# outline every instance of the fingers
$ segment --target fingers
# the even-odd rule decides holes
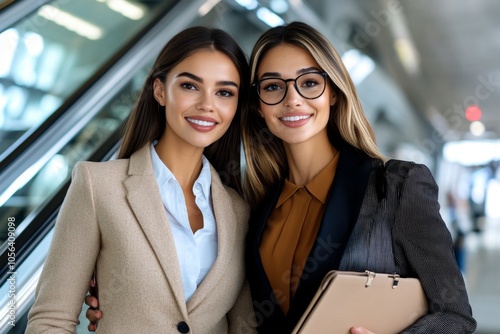
[[[88,325],[88,331],[91,332],[95,332],[96,328],[95,324],[92,324],[92,323]]]
[[[87,327],[89,332],[95,332],[96,328],[96,324],[98,320],[102,318],[102,312],[96,309],[99,305],[98,300],[95,296],[96,295],[95,290],[97,284],[96,283],[95,277],[93,277],[90,282],[90,287],[89,292],[92,294],[85,297],[85,304],[90,307],[86,312],[86,316],[90,323]]]
[[[98,301],[98,300],[95,296],[87,295],[85,298],[85,304],[93,308],[97,308],[99,306]]]
[[[90,323],[95,325],[96,322],[102,318],[102,312],[98,310],[93,310],[89,308],[86,312],[86,317],[89,321]]]

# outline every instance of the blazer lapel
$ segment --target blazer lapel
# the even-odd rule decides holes
[[[334,180],[332,184],[319,231],[314,245],[311,251],[292,304],[286,317],[295,324],[311,300],[327,272],[333,269],[338,269],[348,240],[359,214],[371,171],[372,159],[361,152],[345,144],[341,146],[339,161]]]
[[[132,209],[161,266],[170,285],[173,294],[180,309],[187,318],[187,313],[185,299],[183,292],[182,281],[175,245],[156,180],[153,173],[152,163],[150,153],[150,146],[147,145],[136,152],[130,157],[129,170],[130,177],[125,180],[124,184],[128,192],[127,198]]]
[[[262,325],[263,332],[267,332],[280,333],[279,326],[283,323],[285,316],[280,307],[277,301],[261,260],[259,249],[263,233],[267,224],[268,218],[275,207],[283,187],[283,181],[270,189],[266,197],[257,208],[253,211],[250,219],[249,230],[247,236],[247,249],[246,254],[247,276],[250,286],[255,311],[258,317],[265,317],[265,321]],[[268,305],[272,302],[272,306]]]
[[[236,223],[238,220],[233,210],[228,204],[233,201],[224,187],[215,169],[211,165],[211,187],[212,201],[216,223],[218,243],[217,257],[212,267],[187,304],[188,312],[191,313],[204,299],[208,297],[224,275],[227,268],[232,265],[229,261],[231,251],[236,239]]]

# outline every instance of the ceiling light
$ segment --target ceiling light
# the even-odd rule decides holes
[[[28,54],[33,57],[37,57],[43,51],[44,47],[44,41],[42,36],[36,33],[32,32],[27,32],[24,36],[24,41]]]
[[[102,29],[91,23],[58,8],[51,5],[43,5],[38,11],[38,15],[61,26],[82,36],[92,40],[96,40],[102,37],[103,33]]]
[[[471,133],[475,136],[481,136],[485,131],[485,127],[483,123],[479,121],[476,121],[471,123],[469,128]]]
[[[200,16],[204,16],[214,8],[221,0],[208,0],[199,8],[198,12]]]
[[[132,20],[138,20],[143,18],[145,14],[145,10],[140,6],[125,0],[107,0],[107,4],[110,9]]]
[[[10,71],[16,48],[18,43],[19,37],[19,32],[14,28],[12,28],[0,33],[0,48],[3,50],[0,53],[0,78],[8,75]]]
[[[358,85],[365,80],[368,75],[372,73],[375,68],[375,62],[371,58],[367,56],[362,54],[359,50],[355,49],[351,49],[342,54],[342,60],[346,68],[349,73],[354,84]]]
[[[406,71],[410,74],[417,74],[419,70],[419,57],[417,52],[411,40],[404,38],[399,38],[394,41],[394,47],[399,58]]]
[[[282,14],[288,11],[289,7],[287,2],[284,0],[271,0],[270,2],[270,6],[271,8],[275,13]]]
[[[268,26],[273,27],[281,25],[283,25],[285,22],[281,17],[265,7],[262,7],[257,10],[256,14],[259,19],[263,22],[267,24]]]
[[[445,159],[451,162],[456,162],[466,166],[477,165],[483,165],[495,160],[500,160],[500,140],[475,140],[473,141],[458,141],[445,143],[443,150],[443,155]]]
[[[253,10],[257,8],[258,6],[258,1],[254,0],[235,0],[236,3],[245,8],[248,10]]]
[[[482,115],[481,109],[476,105],[469,105],[466,109],[465,113],[466,119],[472,122],[477,121],[478,121],[481,119]]]

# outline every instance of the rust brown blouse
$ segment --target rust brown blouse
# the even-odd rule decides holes
[[[294,295],[307,258],[315,241],[320,225],[330,187],[333,181],[338,161],[339,153],[305,186],[298,186],[286,180],[281,194],[275,208],[268,219],[267,224],[259,249],[263,265],[276,297],[285,315],[289,308],[290,302]]]

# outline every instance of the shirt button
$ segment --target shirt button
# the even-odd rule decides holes
[[[191,330],[190,329],[186,322],[182,321],[177,324],[177,328],[180,333],[187,333]]]

